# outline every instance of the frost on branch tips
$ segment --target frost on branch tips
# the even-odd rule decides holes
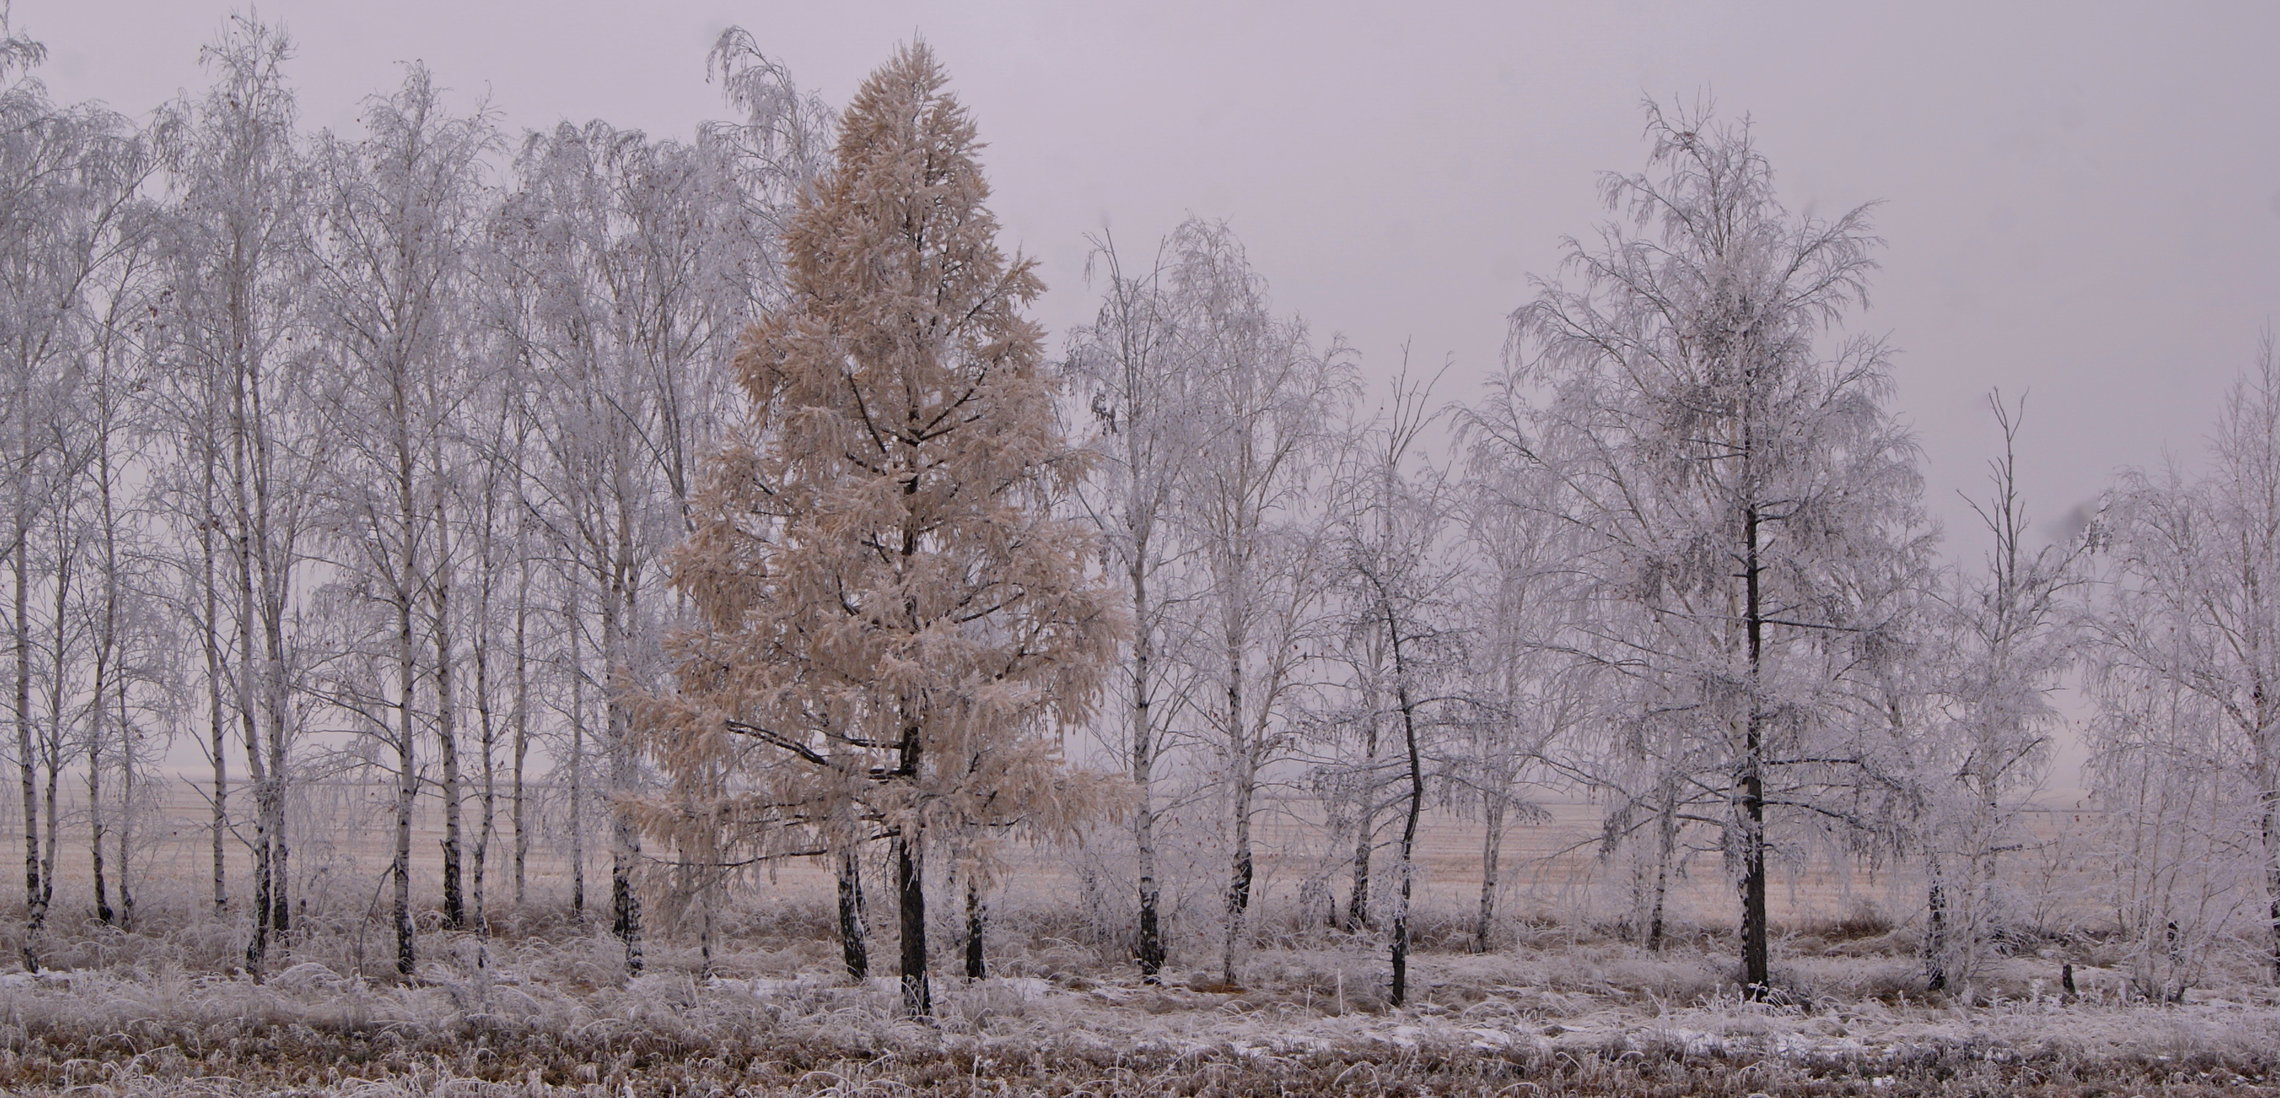
[[[923,43],[906,48],[865,83],[844,115],[834,162],[786,233],[787,300],[755,324],[734,362],[751,414],[711,461],[691,534],[675,556],[674,582],[693,602],[702,623],[677,641],[679,695],[660,705],[655,748],[673,783],[651,822],[723,862],[805,850],[833,854],[842,866],[842,934],[861,936],[859,860],[875,839],[887,843],[895,888],[906,1008],[927,1013],[924,868],[930,846],[986,873],[994,836],[1065,832],[1102,803],[1101,788],[1061,767],[1054,730],[1088,716],[1123,628],[1112,595],[1088,576],[1089,534],[1051,509],[1084,471],[1053,420],[1054,379],[1042,368],[1041,332],[1021,311],[1042,289],[1029,261],[999,251],[973,124]],[[851,969],[862,951],[846,941]]]

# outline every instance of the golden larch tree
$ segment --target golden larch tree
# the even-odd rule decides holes
[[[1095,549],[1085,528],[1053,512],[1085,470],[1053,418],[1056,378],[1042,366],[1041,332],[1021,311],[1042,289],[1029,260],[1000,252],[973,124],[928,48],[914,43],[866,80],[842,118],[835,160],[786,232],[787,296],[753,327],[734,362],[750,415],[710,461],[689,536],[673,558],[673,583],[695,607],[700,625],[676,639],[677,694],[652,706],[652,746],[672,784],[646,815],[692,859],[714,867],[804,852],[838,859],[850,969],[862,970],[858,852],[874,838],[888,843],[900,933],[900,977],[908,1012],[929,1014],[924,873],[929,836],[957,842],[969,864],[989,868],[987,832],[1063,832],[1101,804],[1100,785],[1067,772],[1058,753],[1058,727],[1088,719],[1123,629],[1114,596],[1087,572]]]

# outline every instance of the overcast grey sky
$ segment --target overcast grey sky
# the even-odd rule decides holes
[[[1723,113],[1751,115],[1791,208],[1833,212],[1875,198],[1888,251],[1863,328],[1892,336],[1899,405],[1926,448],[1929,503],[1955,536],[1971,537],[1955,490],[1976,489],[1996,438],[1981,401],[1989,387],[2032,392],[2022,464],[2031,504],[2045,521],[2101,490],[2116,467],[2197,457],[2222,397],[2280,303],[2280,5],[1697,4],[1257,4],[552,2],[271,0],[259,13],[285,23],[300,45],[294,74],[309,125],[352,128],[358,98],[396,84],[399,62],[419,58],[469,99],[486,94],[514,128],[593,117],[677,135],[721,111],[702,58],[720,28],[736,22],[835,106],[901,40],[923,33],[977,117],[1008,240],[1041,259],[1049,290],[1039,314],[1055,333],[1090,316],[1083,235],[1109,225],[1128,248],[1146,248],[1188,212],[1230,221],[1284,308],[1352,341],[1375,376],[1391,372],[1405,338],[1427,365],[1455,357],[1445,396],[1467,398],[1498,363],[1507,313],[1528,296],[1527,276],[1554,270],[1560,238],[1595,226],[1594,173],[1642,166],[1640,98],[1714,95]],[[44,77],[60,98],[98,98],[136,114],[201,81],[195,55],[236,5],[226,0],[14,0],[13,24],[50,46]]]

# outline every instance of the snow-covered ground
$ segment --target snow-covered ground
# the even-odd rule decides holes
[[[1911,963],[1903,956],[1793,958],[1790,1002],[1747,1003],[1722,981],[1718,953],[1679,950],[1657,955],[1610,943],[1419,958],[1420,1000],[1398,1010],[1384,1006],[1374,955],[1353,948],[1261,951],[1240,989],[1183,977],[1152,987],[1117,972],[938,981],[938,1019],[926,1026],[900,1017],[894,981],[848,982],[819,967],[788,972],[765,957],[730,957],[722,968],[773,969],[767,974],[699,977],[670,956],[631,982],[594,981],[605,943],[486,948],[464,941],[409,982],[367,980],[307,961],[256,980],[161,969],[0,976],[0,1090],[81,1094],[238,1093],[384,1094],[701,1093],[1270,1093],[1269,1080],[1294,1092],[1599,1093],[1917,1093],[1965,1086],[2065,1095],[2111,1078],[2127,1093],[2253,1093],[2271,1084],[2280,1017],[2272,989],[2242,986],[2202,991],[2175,1005],[2128,1000],[2118,973],[2082,967],[2073,997],[2034,976],[2041,959],[2012,959],[1989,976],[1977,1001],[1906,993]]]

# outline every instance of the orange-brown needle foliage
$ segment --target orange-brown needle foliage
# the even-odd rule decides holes
[[[1029,261],[999,251],[973,124],[923,43],[906,48],[862,86],[844,116],[835,161],[787,232],[788,298],[753,327],[733,364],[751,403],[748,423],[712,458],[690,536],[673,557],[673,579],[702,622],[675,642],[679,696],[652,706],[654,753],[674,781],[672,802],[655,806],[651,820],[722,860],[888,839],[915,873],[927,833],[958,835],[962,849],[983,829],[1065,830],[1100,805],[1097,785],[1073,777],[1059,760],[1057,726],[1088,719],[1122,629],[1116,599],[1087,572],[1095,550],[1085,529],[1052,510],[1085,471],[1052,416],[1055,379],[1042,367],[1039,330],[1021,311],[1042,289]],[[897,878],[905,909],[913,882]]]

